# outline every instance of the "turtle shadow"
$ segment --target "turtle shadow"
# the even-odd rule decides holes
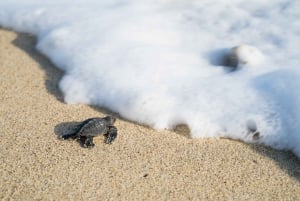
[[[83,122],[79,122],[73,121],[71,122],[65,122],[57,124],[54,128],[54,132],[57,138],[58,139],[63,141],[64,139],[61,137],[64,135],[71,134],[77,131],[78,130],[78,126]],[[85,139],[83,138],[79,138],[75,140],[81,145],[79,146],[84,147],[84,143]],[[72,140],[72,138],[68,139],[71,140]]]
[[[60,138],[64,135],[68,134],[73,133],[77,130],[76,129],[81,122],[71,121],[73,122],[65,122],[57,124],[54,128],[54,132],[57,137]]]

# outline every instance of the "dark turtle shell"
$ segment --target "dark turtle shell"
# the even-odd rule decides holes
[[[111,122],[104,118],[90,118],[81,123],[79,130],[77,132],[77,136],[95,137],[96,136],[107,133],[111,124]]]

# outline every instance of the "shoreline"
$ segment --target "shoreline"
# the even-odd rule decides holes
[[[107,110],[85,105],[68,105],[63,102],[63,96],[56,86],[63,73],[53,66],[50,61],[36,51],[34,47],[35,39],[27,34],[17,33],[0,28],[0,39],[1,103],[0,107],[1,163],[0,167],[1,175],[0,198],[4,200],[30,200],[34,199],[51,200],[97,200],[101,199],[124,200],[277,200],[300,200],[300,161],[290,152],[276,150],[260,145],[248,144],[227,139],[190,139],[183,136],[186,132],[179,129],[177,133],[170,131],[158,131],[121,119],[117,120],[116,125],[119,131],[119,136],[112,145],[104,145],[102,137],[95,138],[95,147],[90,150],[81,148],[76,141],[61,141],[56,138],[57,133],[66,132],[72,122],[77,122],[93,116],[107,116]]]

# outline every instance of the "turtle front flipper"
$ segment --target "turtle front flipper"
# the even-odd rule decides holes
[[[114,126],[109,126],[109,129],[106,135],[105,143],[110,144],[114,141],[117,136],[117,128]]]
[[[80,142],[81,140],[80,144],[81,142],[82,147],[87,148],[92,148],[96,145],[93,143],[93,137],[91,136],[83,136],[81,137],[80,138]]]

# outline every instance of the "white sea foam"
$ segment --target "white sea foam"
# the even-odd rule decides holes
[[[146,124],[158,129],[171,128],[179,124],[188,124],[193,137],[208,137],[221,136],[266,144],[279,149],[289,149],[300,158],[300,91],[300,59],[299,55],[300,39],[300,3],[296,0],[254,0],[250,2],[239,0],[190,1],[154,0],[149,1],[127,0],[102,1],[92,0],[63,1],[59,0],[36,1],[30,0],[1,0],[0,5],[0,25],[19,31],[28,32],[38,37],[37,49],[47,56],[60,68],[64,70],[65,74],[59,85],[64,94],[66,103],[84,103],[106,107],[133,121]],[[241,62],[235,71],[229,71],[224,67],[222,58],[231,48],[241,44],[250,44],[240,49]],[[259,131],[259,136],[254,136]]]

